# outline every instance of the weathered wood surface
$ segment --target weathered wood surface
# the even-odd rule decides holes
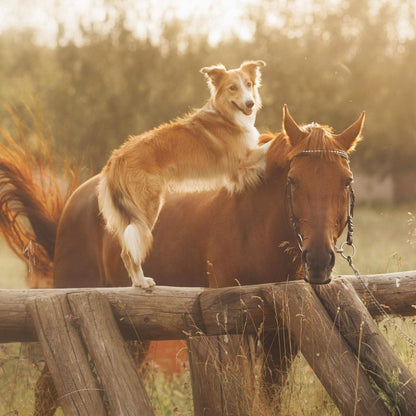
[[[364,275],[359,279],[354,276],[339,276],[351,283],[358,295],[373,317],[380,316],[380,311],[372,299],[368,291],[369,290],[381,305],[385,308],[387,313],[394,315],[407,316],[412,316],[416,315],[416,271],[401,272],[378,275]]]
[[[223,398],[222,393],[220,376],[219,359],[218,336],[211,337],[193,336],[188,338],[187,343],[188,347],[194,408],[194,414],[207,416],[216,415],[222,415],[223,404],[222,402]]]
[[[346,281],[337,281],[324,290],[320,287],[315,288],[316,293],[343,336],[352,348],[355,354],[359,357],[360,361],[369,374],[390,399],[390,403],[395,403],[402,416],[416,416],[416,379],[396,355],[366,309],[350,283]]]
[[[188,344],[194,408],[194,414],[208,416],[226,415],[230,416],[245,415],[250,415],[253,402],[254,381],[254,358],[251,353],[254,353],[254,343],[251,336],[231,335],[222,335],[220,336],[192,336],[188,338]]]
[[[198,300],[199,294],[205,289],[195,288],[186,288],[164,287],[160,286],[153,290],[145,290],[131,287],[115,288],[67,289],[40,289],[12,290],[0,289],[0,342],[27,342],[36,341],[37,337],[31,317],[26,311],[26,305],[36,298],[56,294],[67,294],[93,292],[98,292],[104,294],[110,302],[116,320],[125,338],[136,339],[139,332],[145,339],[186,339],[183,330],[183,316],[188,313],[197,327],[203,327]]]
[[[373,390],[367,375],[361,367],[350,347],[343,338],[334,325],[328,314],[310,285],[298,285],[292,287],[290,293],[280,290],[264,291],[264,297],[269,305],[276,311],[276,315],[289,330],[294,341],[300,348],[303,355],[339,409],[343,416],[387,416],[391,414],[382,402],[378,400]]]
[[[98,292],[76,293],[68,295],[68,301],[74,315],[79,317],[78,322],[82,335],[107,396],[112,415],[133,416],[137,415],[148,416],[154,416],[151,404],[135,365],[112,314],[112,310],[106,297]],[[84,413],[92,415],[96,413]]]
[[[105,295],[111,304],[116,319],[125,338],[136,339],[138,331],[144,339],[185,339],[183,328],[184,315],[188,315],[197,327],[209,334],[216,335],[239,332],[254,333],[260,324],[264,324],[266,329],[272,329],[275,324],[274,312],[263,305],[265,300],[261,298],[264,289],[271,290],[275,287],[283,287],[288,290],[295,285],[308,285],[302,281],[216,289],[198,288],[184,288],[156,286],[155,290],[144,290],[136,288],[55,289],[10,290],[0,289],[0,342],[36,341],[37,338],[32,319],[26,310],[26,305],[34,299],[45,295],[97,291]],[[362,281],[353,276],[345,277],[354,287],[360,297],[369,309],[370,313],[375,317],[380,312],[371,300],[363,281],[389,313],[405,316],[416,315],[416,270],[408,272],[363,276]],[[218,312],[227,304],[227,319],[226,328],[217,325]],[[204,318],[202,318],[199,306],[199,297],[204,292]]]
[[[42,348],[46,360],[58,393],[58,400],[63,410],[66,415],[106,415],[99,387],[90,368],[86,352],[77,330],[74,326],[70,309],[65,295],[55,295],[53,296],[36,299],[28,305],[28,309],[33,318]],[[48,415],[47,409],[41,409]]]

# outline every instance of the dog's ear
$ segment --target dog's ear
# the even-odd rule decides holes
[[[240,70],[244,71],[249,74],[250,78],[257,84],[260,84],[261,79],[261,75],[260,68],[266,66],[265,62],[261,60],[256,60],[258,61],[246,61],[241,64],[240,69]]]
[[[219,64],[221,65],[216,65],[208,67],[204,67],[199,71],[204,74],[210,85],[212,85],[216,87],[218,86],[222,78],[226,73],[226,69],[223,65]]]

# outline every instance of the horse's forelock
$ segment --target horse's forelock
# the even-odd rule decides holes
[[[332,151],[341,149],[340,145],[336,141],[332,133],[332,128],[328,126],[322,126],[316,123],[312,123],[307,125],[301,126],[301,129],[309,135],[296,146],[292,147],[288,137],[282,132],[275,135],[267,134],[260,136],[259,145],[264,144],[271,140],[273,140],[267,155],[267,166],[266,171],[270,174],[274,168],[287,168],[292,159],[301,153],[306,150],[323,150],[323,152],[317,152],[315,156],[331,160],[336,160],[340,158]]]
[[[291,160],[305,150],[317,151],[316,150],[324,151],[316,153],[320,157],[333,160],[337,159],[337,154],[332,152],[332,151],[341,149],[339,145],[336,141],[332,133],[332,128],[327,126],[322,126],[316,123],[312,123],[301,127],[302,130],[309,134],[299,144],[291,149],[288,156],[290,161]]]

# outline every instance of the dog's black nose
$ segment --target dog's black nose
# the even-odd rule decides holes
[[[249,100],[247,101],[246,102],[246,106],[251,109],[254,105],[255,104],[253,100]]]

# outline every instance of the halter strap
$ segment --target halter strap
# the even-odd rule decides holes
[[[353,246],[353,213],[355,202],[355,196],[351,185],[349,185],[349,189],[347,205],[347,218],[345,226],[347,226],[347,239],[346,244]],[[289,213],[291,224],[297,238],[298,245],[301,252],[303,251],[303,238],[300,232],[297,224],[298,220],[294,213],[292,197],[292,183],[288,180],[286,185],[286,189],[289,205]],[[335,154],[345,159],[349,162],[350,160],[348,153],[340,149],[329,150],[319,149],[306,149],[293,157],[292,160],[297,157],[310,156],[314,154],[325,153],[330,153]]]
[[[304,156],[321,153],[329,153],[336,154],[340,156],[348,161],[350,160],[348,153],[340,149],[331,150],[317,149],[308,149],[302,151],[298,154],[294,156],[294,158],[302,156]]]

